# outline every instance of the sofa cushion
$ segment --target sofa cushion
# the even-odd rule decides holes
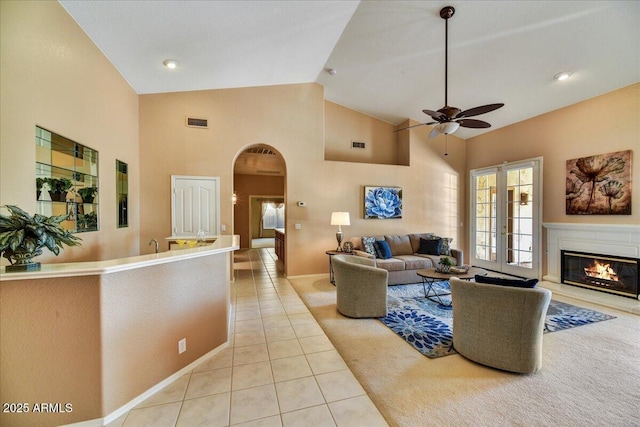
[[[402,255],[411,255],[414,253],[408,235],[398,235],[390,236],[384,235],[385,240],[389,245],[393,256]]]
[[[409,234],[409,237],[413,252],[413,253],[417,253],[420,246],[420,239],[426,239],[428,240],[433,238],[434,234],[432,233],[419,233],[417,234]]]
[[[418,249],[417,253],[421,254],[434,255],[440,255],[442,244],[442,239],[426,239],[420,238],[420,245]]]
[[[391,258],[392,255],[391,250],[387,242],[383,240],[379,240],[374,242],[374,244],[376,251],[377,257],[383,259],[387,259]]]
[[[440,253],[440,255],[447,255],[447,256],[451,255],[450,246],[451,243],[453,239],[454,238],[442,237],[435,235],[431,235],[430,239],[434,240],[441,239],[442,243]]]
[[[400,256],[395,257],[405,262],[405,270],[414,270],[428,268],[433,268],[433,263],[431,259],[414,255],[400,255]]]
[[[377,256],[374,244],[376,240],[375,237],[369,237],[363,236],[361,239],[362,243],[362,247],[364,251],[375,257],[376,256]]]
[[[450,245],[453,239],[452,238],[448,238],[444,237],[446,238],[441,238],[442,244],[441,248],[440,255],[444,255],[449,256],[451,255]]]
[[[376,259],[376,267],[384,269],[388,271],[400,271],[405,270],[405,263],[401,259],[395,258],[391,258],[387,259]]]
[[[440,255],[417,254],[416,254],[415,255],[415,256],[422,257],[428,259],[430,259],[434,266],[438,265],[439,261],[442,256]],[[447,256],[455,263],[453,264],[458,265],[458,261],[456,257],[451,256]]]
[[[523,288],[534,288],[538,282],[538,279],[511,279],[496,277],[475,275],[475,281],[478,283],[492,284],[496,285],[516,287]]]

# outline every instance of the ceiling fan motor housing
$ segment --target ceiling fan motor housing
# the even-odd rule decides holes
[[[446,106],[442,108],[437,111],[440,112],[446,115],[449,120],[451,120],[457,117],[458,115],[462,110],[461,109],[454,107]]]

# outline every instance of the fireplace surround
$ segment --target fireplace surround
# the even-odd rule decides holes
[[[541,284],[558,294],[581,299],[634,313],[640,315],[640,296],[634,299],[608,292],[601,292],[596,289],[562,283],[562,250],[595,254],[606,254],[614,257],[640,259],[640,225],[632,224],[596,224],[556,223],[546,222],[542,224],[545,228],[546,266],[546,273]]]
[[[639,259],[609,255],[588,253],[584,252],[561,250],[561,283],[587,288],[638,299],[639,293],[639,267],[640,263]]]

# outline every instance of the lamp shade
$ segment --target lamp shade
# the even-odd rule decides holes
[[[331,225],[340,225],[338,226],[346,225],[350,225],[350,221],[349,212],[332,212],[331,219]]]

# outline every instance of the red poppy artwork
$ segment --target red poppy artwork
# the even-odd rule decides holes
[[[632,168],[632,150],[623,151],[568,160],[566,164],[566,215],[631,215],[632,178],[631,174]]]

